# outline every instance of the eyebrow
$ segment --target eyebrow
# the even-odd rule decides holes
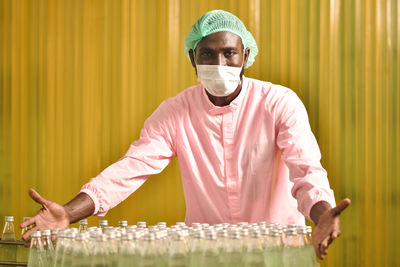
[[[199,49],[199,53],[200,51],[203,52],[213,52],[217,50],[209,47],[202,47]],[[224,51],[239,51],[237,47],[230,46],[232,47],[225,47],[220,50]]]

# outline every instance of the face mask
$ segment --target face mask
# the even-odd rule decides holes
[[[243,65],[243,61],[241,67],[236,67],[216,65],[200,65],[196,64],[198,80],[202,83],[205,88],[211,95],[220,97],[229,95],[233,93],[236,89],[241,81],[240,79],[240,75]]]

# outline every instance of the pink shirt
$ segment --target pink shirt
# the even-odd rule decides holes
[[[238,97],[227,106],[222,107],[214,106],[208,98],[202,85],[191,87],[174,97],[164,101],[145,122],[139,140],[133,142],[125,156],[105,170],[82,187],[81,192],[87,193],[95,203],[94,215],[103,216],[142,185],[150,175],[161,172],[175,156],[178,157],[187,209],[185,222],[189,225],[194,222],[206,222],[212,224],[224,222],[235,223],[242,221],[254,222],[263,221],[285,224],[304,224],[304,216],[309,217],[310,209],[316,202],[324,200],[335,206],[334,194],[330,188],[326,172],[320,164],[320,152],[314,136],[311,131],[305,107],[294,92],[285,87],[244,77],[242,89]]]

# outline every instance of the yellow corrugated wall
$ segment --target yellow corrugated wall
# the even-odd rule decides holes
[[[122,1],[110,0],[0,0],[0,217],[13,214],[18,223],[26,216],[32,215],[39,207],[27,195],[28,188],[33,187],[46,197],[60,203],[65,203],[75,195],[83,184],[125,153],[131,142],[137,138],[144,121],[164,99],[175,95],[196,82],[195,74],[183,51],[183,39],[196,19],[208,10],[223,9],[233,12],[242,19],[257,40],[260,50],[254,65],[246,72],[248,76],[288,86],[298,93],[308,110],[311,125],[319,143],[323,157],[322,161],[338,200],[348,196],[354,202],[342,217],[342,237],[331,247],[329,256],[321,266],[399,266],[398,250],[400,211],[400,151],[400,50],[400,3],[396,0],[270,0],[202,1],[168,0]],[[183,220],[185,207],[177,161],[175,159],[164,172],[151,178],[127,200],[106,215],[114,226],[121,217],[133,223],[144,219],[151,224],[161,221],[172,223]],[[97,218],[90,218],[89,224],[97,224]]]

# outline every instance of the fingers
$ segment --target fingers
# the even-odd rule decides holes
[[[24,221],[20,224],[20,228],[24,228],[29,226],[35,223],[35,215],[34,217],[30,217],[30,218]]]
[[[40,204],[45,206],[46,205],[50,202],[48,200],[44,198],[38,193],[33,189],[31,189],[33,188],[29,189],[29,194],[34,201]]]
[[[323,259],[327,255],[329,246],[333,241],[334,240],[340,236],[340,231],[333,231],[330,235],[326,237],[320,242],[316,244],[315,243],[316,249],[316,251],[318,258]]]
[[[331,235],[332,242],[334,239],[336,239],[340,236],[341,232],[339,231],[334,231]]]
[[[332,208],[332,211],[335,216],[341,215],[339,214],[343,211],[350,205],[351,201],[349,198],[345,198],[347,199],[342,200],[336,207]]]
[[[25,247],[29,248],[30,246],[31,239],[30,238],[26,240],[25,239],[24,247]]]
[[[327,237],[323,240],[322,241],[319,245],[319,251],[321,256],[325,256],[327,253],[327,249],[329,245],[330,241],[330,236]]]
[[[39,230],[37,226],[34,226],[34,227],[25,232],[22,236],[23,241],[24,240],[28,240],[30,237],[30,235],[32,232],[33,231]]]

